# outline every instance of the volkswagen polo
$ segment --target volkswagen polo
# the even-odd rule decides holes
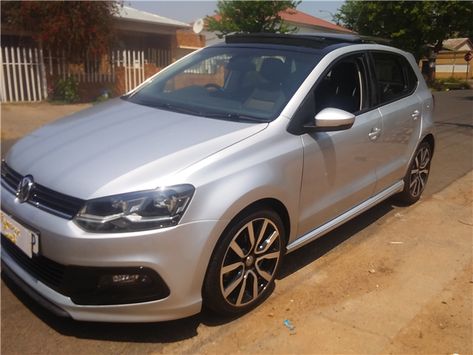
[[[2,271],[38,302],[56,314],[86,321],[139,322],[170,320],[198,313],[203,305],[223,315],[247,312],[267,299],[285,254],[296,250],[392,195],[409,205],[419,199],[428,178],[434,146],[432,115],[433,101],[412,54],[351,35],[289,35],[259,34],[228,36],[224,43],[202,49],[172,64],[126,95],[49,124],[21,139],[11,148],[1,166]]]

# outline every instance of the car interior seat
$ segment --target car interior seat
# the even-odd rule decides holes
[[[360,104],[360,95],[358,71],[355,63],[351,62],[343,62],[336,65],[331,72],[318,86],[315,93],[316,107],[318,112],[324,108],[331,107],[341,109],[353,113],[359,110]]]
[[[273,110],[285,101],[285,97],[283,85],[288,78],[290,69],[288,65],[278,58],[265,58],[263,61],[259,72],[261,79],[244,103],[244,107],[246,108],[269,112]]]

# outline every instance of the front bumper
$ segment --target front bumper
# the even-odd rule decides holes
[[[216,242],[226,225],[226,221],[197,221],[159,230],[142,232],[111,234],[95,234],[87,233],[78,227],[71,221],[53,215],[27,204],[19,204],[13,195],[2,187],[1,191],[2,201],[2,209],[19,221],[24,221],[32,228],[40,233],[39,254],[59,264],[88,267],[109,268],[143,267],[155,271],[170,289],[170,295],[160,300],[135,303],[107,305],[79,305],[73,302],[71,298],[50,287],[34,276],[18,263],[8,250],[2,249],[2,261],[13,275],[23,283],[22,288],[28,287],[47,303],[53,305],[74,319],[88,321],[125,322],[140,322],[161,321],[182,318],[198,313],[202,307],[201,290],[209,259]]]

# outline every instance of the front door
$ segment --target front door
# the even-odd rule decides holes
[[[354,126],[346,130],[333,132],[320,132],[306,133],[301,136],[304,150],[304,161],[300,205],[300,214],[298,236],[303,235],[331,220],[371,197],[374,192],[376,181],[376,165],[375,142],[381,129],[381,119],[378,109],[370,110],[370,99],[368,93],[368,85],[365,55],[361,53],[343,58],[328,69],[322,80],[318,82],[312,94],[315,102],[314,114],[327,107],[338,108],[356,114]]]

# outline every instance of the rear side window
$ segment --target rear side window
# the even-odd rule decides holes
[[[409,95],[414,91],[417,85],[417,78],[409,62],[402,56],[397,54],[391,53],[374,52],[372,55],[375,69],[377,84],[377,88],[380,104],[388,103]]]

